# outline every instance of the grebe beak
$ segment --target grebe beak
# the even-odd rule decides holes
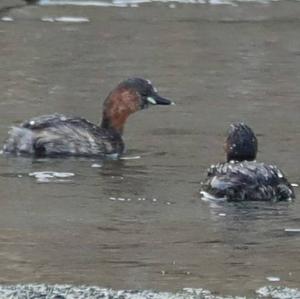
[[[152,96],[148,96],[147,99],[148,102],[153,105],[174,105],[176,104],[172,101],[168,99],[162,97],[157,94],[153,94]]]

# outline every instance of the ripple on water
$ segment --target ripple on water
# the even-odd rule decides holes
[[[112,201],[127,202],[131,202],[131,201],[135,202],[146,201],[155,203],[158,202],[158,199],[154,197],[155,198],[150,198],[140,197],[136,198],[120,197],[112,197],[112,196],[108,198]],[[167,203],[168,205],[168,202]]]
[[[77,17],[67,16],[64,16],[60,17],[45,17],[41,18],[42,21],[47,22],[57,22],[74,23],[83,23],[90,22],[90,20],[88,18],[84,17]]]
[[[119,158],[122,160],[136,160],[141,159],[141,156],[137,155],[138,156],[125,156]]]
[[[201,198],[203,201],[214,202],[225,202],[226,200],[226,198],[219,198],[212,195],[204,191],[200,191]]]
[[[42,0],[38,2],[41,5],[65,5],[84,6],[96,6],[103,7],[114,6],[118,6],[108,2],[102,1],[88,1],[90,0],[84,1],[65,0]]]
[[[267,280],[271,282],[279,282],[280,280],[280,278],[278,277],[272,276],[268,276],[270,277],[266,277]]]
[[[285,228],[284,231],[290,233],[300,233],[300,228]]]
[[[5,16],[1,18],[1,21],[6,22],[12,22],[15,20],[13,18],[8,16]]]
[[[65,178],[67,178],[75,176],[75,174],[74,173],[62,172],[46,171],[42,171],[40,172],[34,172],[27,174],[31,177],[35,177],[38,183],[39,182],[45,183],[52,182],[70,182],[71,180]]]
[[[100,168],[103,166],[101,164],[95,163],[90,166],[93,168]]]

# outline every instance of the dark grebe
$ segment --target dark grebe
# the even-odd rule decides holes
[[[254,161],[257,153],[257,139],[252,129],[243,123],[237,123],[230,126],[228,136],[225,143],[225,149],[227,156],[227,162],[213,165],[208,169],[207,178],[202,184],[202,193],[204,197],[211,196],[215,198],[222,198],[231,201],[291,201],[295,196],[293,188],[280,169],[273,165],[269,165]]]
[[[22,154],[42,156],[72,155],[73,156],[98,156],[111,155],[118,156],[124,152],[124,144],[122,136],[125,123],[129,115],[139,110],[147,108],[150,105],[169,105],[173,103],[170,100],[160,97],[150,81],[138,78],[132,78],[122,82],[109,94],[104,103],[102,121],[100,125],[93,124],[83,118],[75,117],[68,117],[61,114],[45,115],[33,118],[11,129],[7,140],[3,147],[3,152],[17,154]]]

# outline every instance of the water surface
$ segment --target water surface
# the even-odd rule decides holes
[[[151,79],[162,95],[173,99],[177,105],[173,107],[156,107],[137,113],[129,119],[125,132],[127,156],[141,158],[105,161],[85,159],[34,159],[0,156],[0,282],[5,283],[63,283],[96,285],[116,289],[152,289],[173,292],[186,288],[204,288],[223,295],[253,296],[255,290],[267,285],[296,288],[300,281],[300,233],[284,230],[300,228],[300,205],[298,200],[291,204],[215,204],[202,201],[198,195],[199,184],[208,165],[223,159],[222,145],[227,127],[233,121],[245,121],[257,132],[260,146],[259,160],[278,164],[293,183],[300,183],[299,165],[300,139],[299,106],[300,84],[300,32],[299,5],[294,0],[266,5],[255,3],[236,6],[178,5],[173,9],[162,3],[147,4],[136,8],[106,8],[63,6],[30,6],[5,12],[0,16],[12,18],[10,22],[0,21],[1,44],[0,49],[0,136],[3,141],[10,126],[35,115],[58,112],[85,117],[94,122],[99,122],[103,99],[118,82],[130,76],[139,76]],[[58,22],[56,18],[84,18],[85,22]],[[51,172],[45,182],[33,173]],[[64,177],[64,173],[75,174]]]

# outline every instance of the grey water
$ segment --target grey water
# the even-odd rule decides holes
[[[34,283],[92,285],[119,290],[155,290],[174,294],[185,288],[210,290],[213,294],[254,297],[257,291],[268,286],[291,290],[287,298],[299,298],[300,272],[300,217],[299,188],[295,187],[297,197],[294,203],[275,203],[219,204],[201,200],[199,193],[200,183],[208,166],[224,159],[223,142],[227,128],[232,121],[244,121],[254,129],[259,139],[259,160],[279,165],[292,183],[299,184],[300,112],[300,4],[297,0],[229,5],[148,3],[133,7],[100,7],[64,5],[24,6],[9,10],[0,10],[0,140],[5,141],[9,127],[33,116],[58,112],[70,115],[80,115],[96,123],[100,119],[103,100],[111,89],[120,81],[133,75],[150,79],[162,95],[175,100],[176,107],[156,107],[136,113],[128,121],[124,134],[127,150],[124,160],[78,159],[36,159],[0,155],[0,283],[7,285]],[[266,293],[271,298],[279,298],[275,293]]]

